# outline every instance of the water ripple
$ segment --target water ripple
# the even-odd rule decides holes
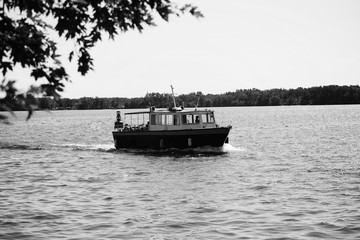
[[[223,149],[198,149],[194,151],[181,151],[174,149],[163,151],[114,150],[111,135],[113,111],[59,111],[51,115],[40,115],[40,121],[21,122],[2,127],[0,133],[0,239],[315,239],[360,239],[360,218],[359,169],[358,158],[360,154],[359,131],[360,106],[297,106],[297,107],[217,109],[226,117],[218,121],[230,121],[235,126],[230,135],[231,145],[225,145]],[[19,126],[28,129],[26,133],[18,131]]]

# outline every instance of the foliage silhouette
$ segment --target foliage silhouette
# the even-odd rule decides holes
[[[155,19],[157,15],[167,22],[172,14],[178,16],[187,12],[196,17],[203,17],[194,5],[187,4],[180,6],[168,0],[61,0],[15,0],[5,0],[0,2],[0,70],[5,79],[0,83],[0,110],[12,111],[14,100],[24,109],[29,111],[28,119],[37,105],[35,97],[48,96],[58,99],[64,88],[64,82],[69,81],[69,77],[59,58],[57,43],[50,37],[53,30],[61,37],[75,42],[74,50],[69,53],[68,60],[72,61],[77,58],[77,69],[83,76],[93,69],[93,60],[90,54],[90,49],[94,47],[96,43],[102,40],[104,35],[108,35],[112,40],[117,35],[133,29],[141,31],[147,26],[155,26]],[[44,83],[37,87],[31,87],[29,91],[22,93],[16,88],[13,80],[6,80],[6,74],[18,65],[31,70],[30,77],[34,80],[45,79]],[[0,121],[4,120],[7,116],[1,115]],[[55,22],[54,26],[48,23]]]

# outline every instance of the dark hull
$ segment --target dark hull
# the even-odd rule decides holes
[[[205,146],[220,147],[224,144],[228,136],[231,127],[222,127],[218,128],[215,128],[187,130],[155,131],[130,131],[126,132],[114,131],[113,136],[115,144],[115,149],[122,148],[130,148],[145,149],[149,148],[154,149],[164,149],[175,148],[179,149],[194,148]]]

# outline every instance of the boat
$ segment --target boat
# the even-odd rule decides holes
[[[144,111],[130,112],[124,114],[125,122],[122,121],[120,110],[116,112],[116,119],[112,133],[113,134],[114,144],[116,149],[125,149],[129,148],[140,149],[154,149],[158,150],[173,149],[190,149],[202,147],[221,147],[230,140],[228,138],[231,126],[222,127],[217,124],[215,120],[215,115],[213,110],[203,109],[199,109],[196,105],[194,109],[186,109],[182,106],[177,108],[173,88],[171,85],[174,107],[166,109],[156,109],[153,105]]]

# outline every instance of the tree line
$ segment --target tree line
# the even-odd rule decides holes
[[[307,88],[287,89],[273,89],[269,90],[249,89],[238,90],[221,94],[203,94],[200,92],[195,92],[187,94],[183,94],[176,97],[177,106],[192,107],[213,107],[236,106],[268,106],[291,105],[321,105],[344,104],[360,104],[360,85],[350,86],[344,86],[330,85],[324,86]],[[38,103],[39,109],[62,110],[104,109],[118,109],[123,108],[127,109],[142,108],[146,108],[150,106],[155,106],[161,108],[171,107],[173,103],[171,94],[165,93],[147,93],[144,97],[132,98],[126,98],[114,97],[110,98],[84,97],[76,99],[64,98],[55,99],[50,97],[45,97],[34,99]],[[13,105],[13,110],[23,110],[21,105],[14,98]]]

